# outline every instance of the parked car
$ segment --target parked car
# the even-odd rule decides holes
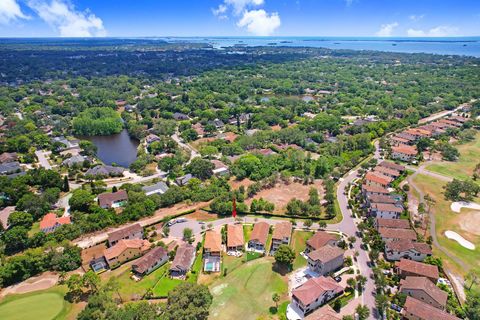
[[[392,303],[390,306],[390,308],[398,312],[401,312],[402,311],[402,307]]]
[[[334,276],[334,280],[338,283],[342,281],[342,278],[339,276],[335,277]]]

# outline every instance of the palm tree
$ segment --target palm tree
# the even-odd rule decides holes
[[[278,303],[280,300],[280,295],[278,293],[274,293],[272,296],[272,299],[275,304],[277,309],[278,309]]]

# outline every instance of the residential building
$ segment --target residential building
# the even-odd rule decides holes
[[[195,247],[190,244],[187,243],[180,245],[177,249],[174,259],[170,267],[169,272],[172,277],[184,277],[190,269],[194,261],[195,257]]]
[[[112,268],[131,260],[137,258],[141,256],[150,249],[151,245],[149,241],[141,239],[123,239],[118,241],[115,245],[104,250],[104,255],[108,265]]]
[[[259,222],[255,224],[249,240],[248,243],[248,248],[252,250],[256,250],[258,251],[265,252],[265,248],[269,232],[269,224],[265,222]]]
[[[304,320],[341,320],[342,318],[339,313],[338,313],[334,310],[327,304],[325,304],[325,305],[318,309],[313,312],[304,318]]]
[[[380,166],[381,166],[395,170],[400,172],[404,172],[406,170],[405,166],[400,165],[393,162],[387,161],[383,161],[378,164]]]
[[[71,220],[69,216],[63,217],[59,217],[54,213],[49,213],[44,216],[40,222],[40,230],[45,233],[48,233],[53,232],[58,228],[63,225],[67,224],[71,224]]]
[[[387,188],[389,185],[393,180],[392,178],[379,173],[371,172],[370,170],[365,176],[365,184],[372,186],[380,187],[383,188]]]
[[[421,243],[407,239],[400,240],[396,240],[387,242],[385,246],[385,252],[387,260],[394,261],[398,261],[403,258],[404,259],[408,259],[416,261],[423,261],[427,257],[432,255],[432,251],[429,245],[425,243]]]
[[[221,255],[222,247],[222,242],[221,235],[220,233],[213,230],[209,230],[205,232],[204,251],[204,256],[219,256]]]
[[[100,207],[105,209],[108,208],[115,208],[123,206],[124,204],[128,199],[128,195],[126,191],[124,190],[119,190],[119,191],[111,193],[103,193],[99,195],[98,196],[98,203]]]
[[[375,225],[378,232],[379,227],[380,228],[384,228],[403,229],[410,229],[410,224],[408,220],[404,219],[391,219],[377,218],[375,221]]]
[[[73,156],[69,158],[64,160],[62,163],[62,165],[69,167],[71,167],[75,165],[84,165],[82,164],[86,161],[89,163],[91,163],[91,161],[88,157],[78,154],[77,155],[73,155]]]
[[[149,196],[155,194],[164,194],[169,188],[165,182],[161,181],[160,181],[153,185],[147,186],[142,187],[142,189],[148,197]]]
[[[416,148],[411,146],[405,145],[399,145],[401,146],[392,147],[392,151],[391,156],[394,159],[401,160],[407,162],[411,162],[415,160],[418,152]]]
[[[308,265],[311,270],[321,275],[326,275],[339,269],[343,266],[344,260],[344,255],[345,251],[335,246],[328,245],[328,244],[320,248],[307,254]]]
[[[331,278],[322,276],[317,278],[312,278],[308,280],[302,285],[292,291],[292,303],[293,307],[299,310],[304,316],[310,313],[329,301],[343,292],[344,289]]]
[[[407,298],[402,311],[402,314],[405,319],[412,320],[459,320],[461,319],[444,311],[434,307],[426,303],[411,297],[407,297]]]
[[[380,203],[396,205],[401,206],[402,204],[402,198],[398,196],[390,195],[380,195],[376,194],[374,195],[370,195],[365,198],[366,204],[369,206],[376,203]]]
[[[394,205],[395,204],[387,203],[371,203],[370,208],[370,216],[372,216],[378,218],[394,219],[398,219],[403,211],[403,207]]]
[[[178,186],[183,186],[187,184],[193,177],[193,175],[191,174],[186,174],[186,175],[179,177],[175,180],[175,181]]]
[[[216,120],[208,121],[208,124],[210,124],[214,126],[217,130],[220,130],[224,128],[225,126],[224,122],[223,121],[219,119],[214,119]]]
[[[240,224],[228,224],[227,227],[227,251],[242,251],[244,247],[244,239],[243,226]]]
[[[162,140],[160,138],[160,137],[154,134],[150,134],[145,137],[145,142],[147,146],[154,142]]]
[[[143,239],[143,227],[138,223],[136,223],[127,227],[108,233],[108,240],[109,246],[112,246],[116,244],[119,240],[126,239]]]
[[[140,276],[144,276],[150,274],[150,273],[166,263],[169,259],[167,250],[164,248],[159,246],[154,248],[132,264],[132,271],[136,274]]]
[[[95,272],[101,272],[108,269],[108,265],[105,259],[104,252],[107,248],[106,243],[102,243],[92,247],[81,250],[82,269],[87,273],[91,268]]]
[[[336,246],[338,241],[337,237],[333,234],[323,231],[317,231],[311,238],[306,241],[306,245],[305,254],[309,254],[308,253],[319,249],[327,245]]]
[[[88,169],[84,176],[105,177],[118,177],[123,176],[123,171],[124,173],[125,169],[121,167],[115,167],[107,165],[99,165],[89,169]]]
[[[190,118],[186,114],[178,112],[176,112],[173,114],[173,118],[178,121],[189,120]]]
[[[402,240],[404,239],[413,241],[417,239],[417,235],[415,231],[411,229],[404,229],[384,228],[378,228],[378,231],[383,241],[387,242],[389,241],[398,240]]]
[[[22,172],[22,168],[19,163],[19,162],[14,161],[16,162],[12,162],[0,163],[0,174],[2,175],[6,175],[8,176],[20,173]]]
[[[403,278],[410,276],[421,276],[429,278],[432,282],[436,283],[439,277],[439,272],[437,266],[411,260],[405,259],[401,259],[400,261],[395,263],[395,268],[397,273]]]
[[[439,309],[444,310],[447,302],[448,297],[448,293],[442,290],[426,277],[417,277],[409,276],[400,281],[400,288],[399,292],[403,293],[406,295],[428,304],[434,307]]]
[[[5,152],[1,154],[0,155],[0,163],[7,163],[14,162],[18,160],[18,156],[16,152],[12,153]]]
[[[288,221],[286,221],[275,224],[274,229],[272,235],[272,240],[271,251],[274,252],[277,250],[280,245],[289,245],[290,243],[291,236],[292,232],[292,223]]]
[[[214,166],[213,170],[213,174],[214,174],[218,176],[224,176],[229,174],[229,170],[227,166],[222,162],[219,160],[213,159],[215,160],[211,160],[211,162]]]
[[[412,145],[415,144],[416,140],[417,139],[413,136],[404,132],[402,132],[400,133],[395,135],[396,138],[398,138],[408,141],[404,144],[408,145]],[[398,143],[397,146],[401,144],[399,143]]]
[[[410,142],[413,140],[406,139],[399,136],[394,136],[390,138],[390,142],[391,146],[398,146],[404,144],[406,145],[411,143]]]
[[[7,207],[6,207],[1,210],[0,211],[0,224],[2,225],[4,230],[8,229],[9,226],[8,221],[9,216],[15,211],[15,206],[9,206]]]
[[[362,186],[362,194],[366,197],[373,195],[387,195],[390,193],[386,188],[372,185],[364,184]]]
[[[390,177],[394,179],[398,178],[401,174],[399,171],[383,166],[378,165],[372,170],[375,172],[377,172],[386,176]]]

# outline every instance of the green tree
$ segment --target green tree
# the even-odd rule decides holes
[[[358,315],[358,319],[360,320],[364,320],[368,318],[370,314],[370,311],[367,306],[362,305],[358,305],[355,310]]]
[[[480,291],[478,290],[471,290],[467,291],[467,296],[464,308],[468,319],[471,320],[479,320],[480,318]]]
[[[22,226],[29,229],[32,226],[33,222],[33,216],[30,214],[26,212],[14,211],[16,212],[11,213],[9,217],[8,218],[8,224],[11,228],[15,226]]]
[[[289,246],[283,244],[279,246],[275,252],[274,256],[276,263],[281,264],[279,265],[291,266],[295,258],[295,253],[293,249]]]
[[[91,205],[94,199],[94,197],[89,191],[81,189],[78,189],[73,192],[72,196],[69,200],[69,204],[71,208],[71,210],[76,211],[89,212],[90,208]]]
[[[274,293],[272,296],[272,300],[275,304],[275,305],[278,310],[278,303],[280,300],[280,295],[278,293]]]
[[[65,192],[69,192],[70,190],[68,178],[68,176],[64,176],[63,185],[62,191],[63,190]]]
[[[185,241],[192,242],[193,240],[193,230],[190,228],[184,228],[183,231],[183,238]]]
[[[202,180],[205,180],[209,178],[213,175],[214,164],[207,160],[206,160],[199,158],[194,158],[188,166],[187,164],[186,170],[194,176]]]
[[[178,286],[169,292],[167,302],[164,311],[161,315],[161,320],[206,320],[209,315],[209,309],[212,302],[212,296],[206,286],[192,283],[183,283]]]

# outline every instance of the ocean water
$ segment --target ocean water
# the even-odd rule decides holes
[[[447,55],[456,55],[480,57],[480,37],[417,38],[404,38],[352,37],[178,37],[166,37],[164,38],[157,38],[170,42],[182,42],[207,43],[217,48],[236,46],[281,46],[304,47],[321,47],[335,49],[369,50],[393,52],[414,53],[425,53]]]

